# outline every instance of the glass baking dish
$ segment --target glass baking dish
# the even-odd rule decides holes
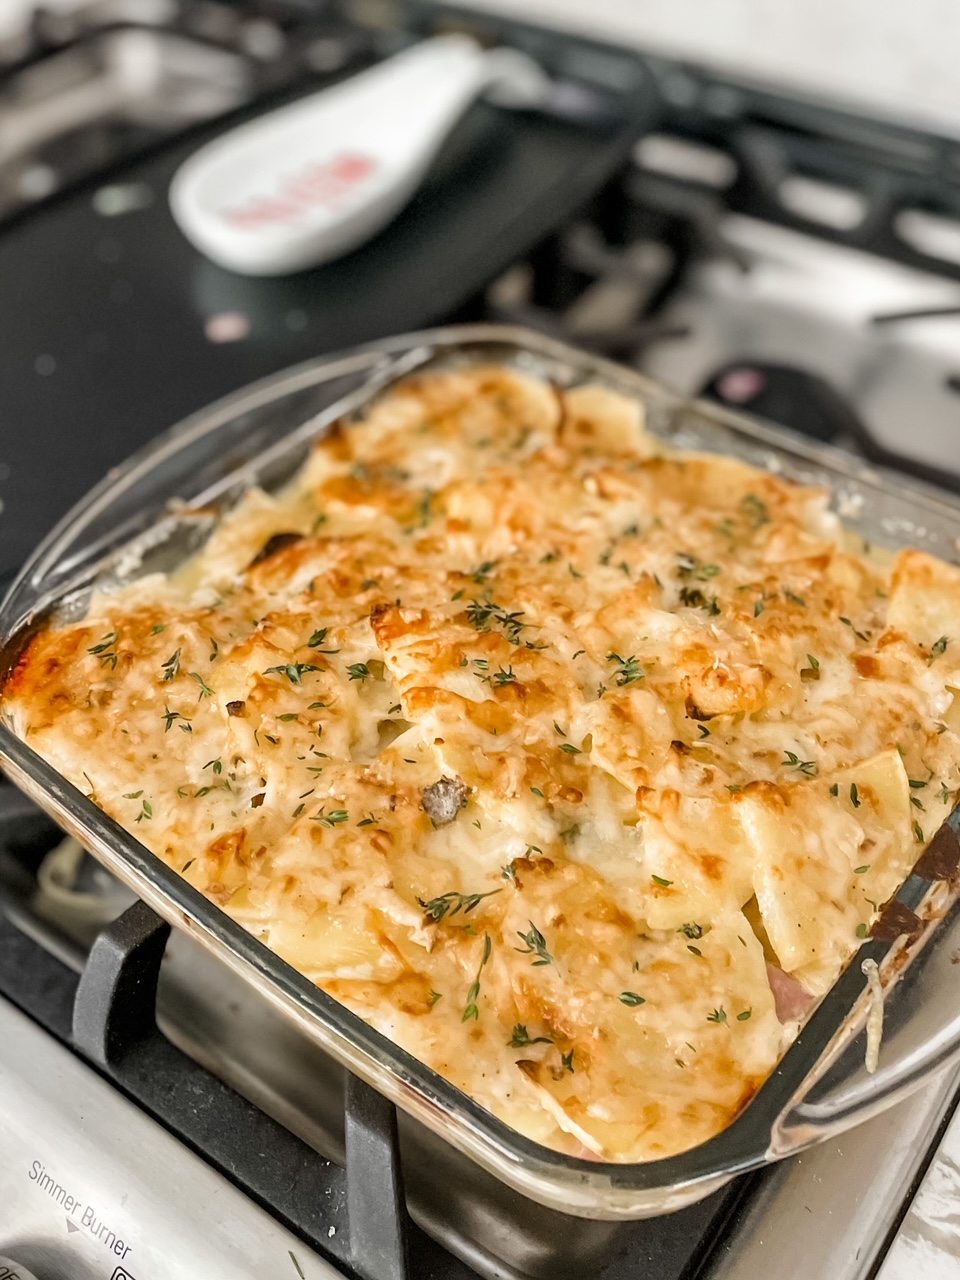
[[[960,937],[957,879],[959,812],[952,813],[881,920],[750,1104],[723,1133],[683,1154],[645,1164],[607,1164],[556,1154],[515,1132],[317,988],[230,919],[80,793],[15,735],[0,706],[0,759],[13,780],[157,912],[189,935],[271,1006],[298,1035],[393,1100],[412,1120],[433,1165],[496,1196],[501,1214],[513,1206],[554,1219],[627,1220],[671,1212],[706,1196],[740,1173],[760,1167],[866,1119],[904,1096],[960,1050],[960,986],[954,966]],[[340,356],[313,361],[258,382],[184,421],[111,473],[52,531],[26,564],[0,608],[0,682],[11,670],[31,633],[41,625],[82,615],[93,584],[122,583],[178,565],[201,545],[222,513],[254,482],[273,491],[290,479],[319,435],[411,370],[497,360],[567,386],[594,380],[643,401],[651,431],[673,445],[728,454],[800,482],[826,486],[846,527],[882,547],[918,546],[951,561],[958,557],[960,502],[931,490],[911,488],[840,453],[702,403],[689,403],[634,372],[524,330],[477,324],[393,338]],[[864,1065],[867,988],[860,961],[877,959],[884,982],[886,1022],[878,1071],[868,1075]]]

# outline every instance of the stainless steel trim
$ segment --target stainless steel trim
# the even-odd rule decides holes
[[[0,1250],[47,1280],[103,1280],[126,1273],[130,1280],[249,1280],[253,1276],[337,1280],[340,1274],[83,1063],[5,1001],[0,1001],[0,1097],[4,1101],[0,1130]]]
[[[862,1125],[771,1168],[726,1241],[698,1280],[835,1280],[864,1280],[873,1275],[879,1254],[935,1136],[945,1111],[960,1087],[960,1069],[955,1064],[943,1070],[908,1099]],[[880,1274],[883,1280],[899,1280],[902,1272],[887,1274],[886,1267]]]

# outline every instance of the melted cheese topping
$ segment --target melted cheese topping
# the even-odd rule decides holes
[[[317,984],[520,1131],[558,1150],[624,1162],[666,1156],[704,1141],[728,1124],[768,1075],[800,1024],[779,1022],[768,974],[817,996],[828,989],[953,803],[960,752],[953,688],[960,683],[960,571],[915,551],[901,554],[890,571],[846,549],[823,492],[794,486],[729,458],[669,452],[644,430],[641,407],[598,386],[563,392],[504,368],[476,368],[409,380],[318,444],[292,489],[278,498],[252,491],[219,525],[202,554],[174,579],[153,576],[94,600],[86,620],[37,635],[3,693],[5,713],[35,749],[173,868]]]

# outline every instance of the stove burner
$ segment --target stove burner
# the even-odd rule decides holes
[[[804,370],[783,365],[753,363],[748,365],[738,363],[722,370],[710,379],[699,393],[720,403],[744,410],[822,442],[843,442],[861,448],[870,440],[860,420],[843,398],[824,379]]]
[[[756,368],[740,368],[731,369],[715,378],[708,388],[712,388],[717,398],[730,404],[747,405],[756,400],[766,388],[767,382],[763,374]]]

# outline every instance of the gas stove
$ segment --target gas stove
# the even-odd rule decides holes
[[[441,6],[374,0],[179,0],[145,4],[95,0],[59,17],[46,13],[0,47],[0,504],[0,580],[10,575],[46,529],[111,466],[179,417],[256,378],[323,351],[446,320],[517,321],[617,357],[688,393],[711,396],[923,480],[960,490],[960,145],[720,77],[702,69]],[[390,1103],[312,1052],[236,978],[166,927],[0,778],[0,1278],[25,1268],[40,1280],[149,1280],[153,1277],[511,1278],[592,1274],[600,1280],[902,1280],[928,1255],[930,1220],[947,1236],[956,1229],[941,1203],[960,1135],[952,1120],[960,1074],[949,1067],[901,1106],[842,1137],[669,1217],[631,1225],[560,1223],[555,1241],[478,1220],[466,1186],[405,1195],[402,1129]],[[412,205],[374,241],[342,261],[281,280],[242,280],[206,262],[179,235],[166,208],[166,186],[182,159],[223,128],[374,62],[437,30],[465,30],[485,42],[508,42],[537,58],[562,88],[549,112],[522,114],[478,103],[463,119]],[[928,1274],[947,1275],[942,1254]]]

